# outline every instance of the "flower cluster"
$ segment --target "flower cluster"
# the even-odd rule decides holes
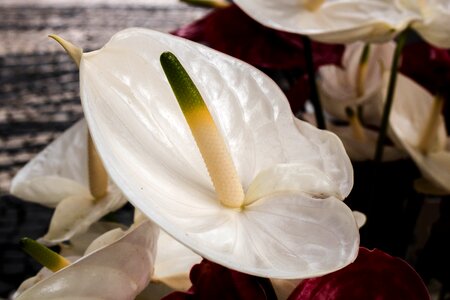
[[[14,296],[18,299],[54,298],[141,299],[165,298],[170,299],[425,299],[429,296],[421,279],[407,263],[377,250],[361,249],[359,229],[367,218],[344,203],[354,185],[353,163],[373,159],[378,163],[411,157],[423,176],[414,186],[423,193],[445,195],[450,193],[450,149],[442,111],[444,95],[434,95],[398,71],[398,62],[404,42],[405,28],[411,28],[436,47],[450,47],[450,6],[442,1],[296,1],[236,0],[236,4],[257,21],[274,29],[264,28],[257,37],[259,47],[267,46],[262,38],[267,35],[287,44],[260,58],[251,47],[241,58],[254,65],[187,39],[142,28],[131,28],[119,32],[101,49],[87,53],[57,36],[53,36],[66,50],[79,67],[81,100],[85,118],[74,125],[19,171],[12,183],[11,193],[23,199],[56,208],[48,232],[38,242],[62,247],[60,255],[46,250],[34,242],[25,242],[23,248],[54,272],[43,271],[21,285]],[[335,47],[316,43],[314,49],[345,49],[342,55],[323,55],[293,65],[317,74],[308,74],[310,99],[295,116],[283,90],[268,76],[255,67],[285,69],[291,67],[285,53],[297,52],[308,55],[310,39],[320,42],[341,44]],[[175,33],[189,38],[196,39],[234,55],[243,52],[223,42],[218,44],[215,34],[206,30],[211,18]],[[104,216],[121,208],[128,202],[134,207],[134,222],[128,229],[122,224],[102,222]],[[245,17],[236,5],[218,10]],[[321,117],[327,130],[317,129]],[[254,21],[246,21],[256,29],[259,25]]]

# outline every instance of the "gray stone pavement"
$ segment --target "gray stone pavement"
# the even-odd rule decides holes
[[[168,32],[199,18],[208,12],[208,9],[193,7],[174,0],[133,0],[129,1],[109,0],[2,0],[0,4],[0,195],[7,192],[12,177],[17,171],[22,166],[51,141],[83,115],[78,96],[78,73],[76,67],[59,46],[47,37],[49,33],[55,33],[80,46],[87,51],[97,49],[104,45],[115,32],[130,27],[143,27]]]
[[[79,97],[78,72],[75,65],[60,47],[53,41],[48,38],[48,34],[55,33],[82,47],[86,51],[97,49],[104,45],[115,32],[130,27],[144,27],[167,32],[189,23],[207,13],[208,9],[192,7],[173,0],[134,0],[128,1],[108,0],[0,0],[0,299],[7,296],[25,279],[35,274],[41,267],[19,249],[18,242],[22,236],[38,238],[46,232],[52,213],[51,209],[25,202],[7,195],[11,180],[17,170],[83,115]],[[125,216],[131,216],[130,209],[125,210]]]

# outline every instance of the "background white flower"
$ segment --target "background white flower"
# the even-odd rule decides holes
[[[89,190],[87,152],[88,132],[85,120],[80,120],[49,145],[21,169],[13,179],[10,192],[21,199],[56,208],[50,224],[48,233],[39,241],[49,244],[55,244],[69,239],[76,234],[87,230],[89,226],[108,213],[116,210],[123,206],[127,201],[118,188],[110,180],[107,195],[100,199],[94,199]]]
[[[410,22],[421,18],[420,14],[413,10],[408,10],[395,5],[393,0],[336,0],[314,1],[284,0],[236,0],[235,3],[250,16],[263,25],[279,30],[306,35],[315,40],[330,43],[348,43],[356,41],[377,42],[384,42],[390,40],[409,26]],[[324,2],[313,11],[308,7],[311,2]]]
[[[83,257],[77,261],[33,285],[18,296],[17,300],[32,299],[98,299],[119,300],[134,299],[148,284],[152,273],[158,235],[158,229],[155,225],[148,221],[131,230],[121,238],[108,246],[99,249]]]

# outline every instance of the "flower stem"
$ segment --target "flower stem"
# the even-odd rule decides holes
[[[374,160],[376,162],[381,162],[383,154],[384,147],[384,143],[386,138],[390,113],[392,107],[396,83],[400,57],[406,41],[407,37],[407,31],[403,31],[400,35],[398,39],[391,67],[391,71],[389,80],[387,93],[383,111],[377,143],[376,148]]]
[[[313,57],[311,39],[307,36],[302,36],[302,39],[304,47],[306,64],[310,90],[310,96],[312,104],[314,108],[315,117],[316,119],[318,129],[326,129],[325,121],[321,104],[317,87],[315,74]]]

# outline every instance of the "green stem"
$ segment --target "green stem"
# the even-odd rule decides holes
[[[312,104],[314,108],[315,116],[318,129],[326,129],[326,126],[322,108],[318,91],[317,87],[315,74],[313,57],[311,41],[308,36],[302,36],[302,39],[304,47],[306,64],[310,90],[310,96]]]
[[[382,160],[384,145],[387,133],[390,113],[392,107],[395,90],[400,57],[406,41],[407,37],[407,31],[403,31],[400,35],[398,39],[392,63],[390,76],[386,98],[384,106],[376,148],[374,160],[376,162],[381,162]]]

